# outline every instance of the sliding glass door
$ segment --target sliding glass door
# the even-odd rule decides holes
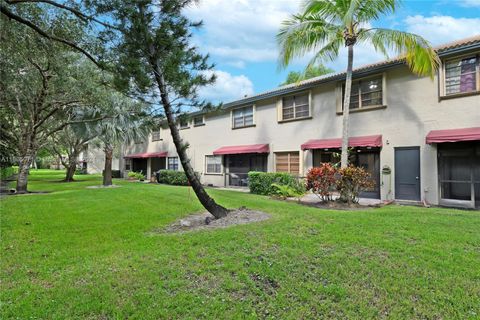
[[[456,143],[446,143],[438,144],[438,157],[440,200],[440,204],[454,206],[472,208],[480,206],[480,142],[460,142]]]

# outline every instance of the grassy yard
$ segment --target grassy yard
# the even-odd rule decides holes
[[[47,194],[5,197],[1,201],[1,319],[156,319],[243,318],[310,319],[326,318],[457,319],[480,319],[480,212],[445,209],[392,206],[362,211],[327,211],[269,199],[265,197],[229,191],[208,190],[219,202],[229,207],[245,206],[271,213],[272,219],[260,223],[184,234],[167,234],[151,232],[183,216],[203,210],[188,188],[115,181],[122,187],[113,189],[85,189],[90,185],[100,184],[100,176],[81,176],[76,183],[60,183],[64,172],[34,171],[30,177],[30,191],[53,191]]]

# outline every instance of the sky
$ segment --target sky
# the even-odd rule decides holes
[[[300,12],[301,0],[200,0],[198,4],[194,4],[185,10],[186,16],[195,21],[202,20],[204,24],[201,30],[195,32],[192,42],[203,52],[210,54],[210,61],[215,64],[216,83],[200,90],[201,97],[213,102],[228,102],[275,88],[286,79],[289,70],[299,71],[304,69],[311,55],[295,60],[285,69],[278,69],[278,49],[276,41],[276,35],[283,21],[291,15]],[[480,0],[403,0],[401,6],[396,12],[371,23],[375,27],[392,28],[419,34],[435,45],[453,41],[480,33]],[[355,47],[354,67],[386,59],[383,55],[375,52],[371,47],[360,45]],[[346,50],[342,50],[335,62],[325,64],[337,72],[346,69]]]

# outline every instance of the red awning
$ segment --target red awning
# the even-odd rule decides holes
[[[258,153],[269,153],[269,145],[267,144],[256,144],[252,145],[248,145],[228,146],[222,147],[213,151],[214,156],[215,155],[220,155],[237,154]]]
[[[140,153],[128,155],[124,156],[124,158],[158,158],[167,157],[167,152],[156,152],[152,153]]]
[[[480,127],[476,127],[472,128],[453,129],[447,130],[433,130],[428,133],[426,137],[426,143],[428,144],[437,143],[452,142],[467,141],[471,141],[480,140]]]
[[[310,140],[300,146],[302,150],[321,149],[334,149],[341,148],[342,140],[341,138],[337,138],[333,139],[316,139]],[[371,135],[373,136],[369,136],[349,137],[349,147],[382,147],[382,135]]]

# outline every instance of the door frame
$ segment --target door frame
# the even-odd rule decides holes
[[[422,196],[421,192],[422,188],[422,181],[421,176],[422,178],[421,165],[421,152],[420,146],[406,146],[402,147],[394,147],[394,182],[395,192],[394,196],[395,200],[406,201],[420,201],[422,200]],[[418,152],[418,170],[419,174],[418,179],[418,199],[416,200],[402,199],[398,199],[397,196],[397,170],[396,155],[396,151],[398,150],[417,150]]]
[[[454,199],[442,198],[442,184],[443,180],[441,177],[441,172],[443,168],[444,163],[442,161],[442,150],[438,150],[442,148],[437,145],[437,167],[438,189],[438,193],[439,205],[449,207],[475,209],[477,205],[475,199],[475,190],[474,169],[472,166],[470,169],[470,184],[471,200],[462,200]],[[475,150],[475,146],[472,146],[472,149],[468,151],[470,151],[470,165],[473,166],[475,162],[474,155]]]

